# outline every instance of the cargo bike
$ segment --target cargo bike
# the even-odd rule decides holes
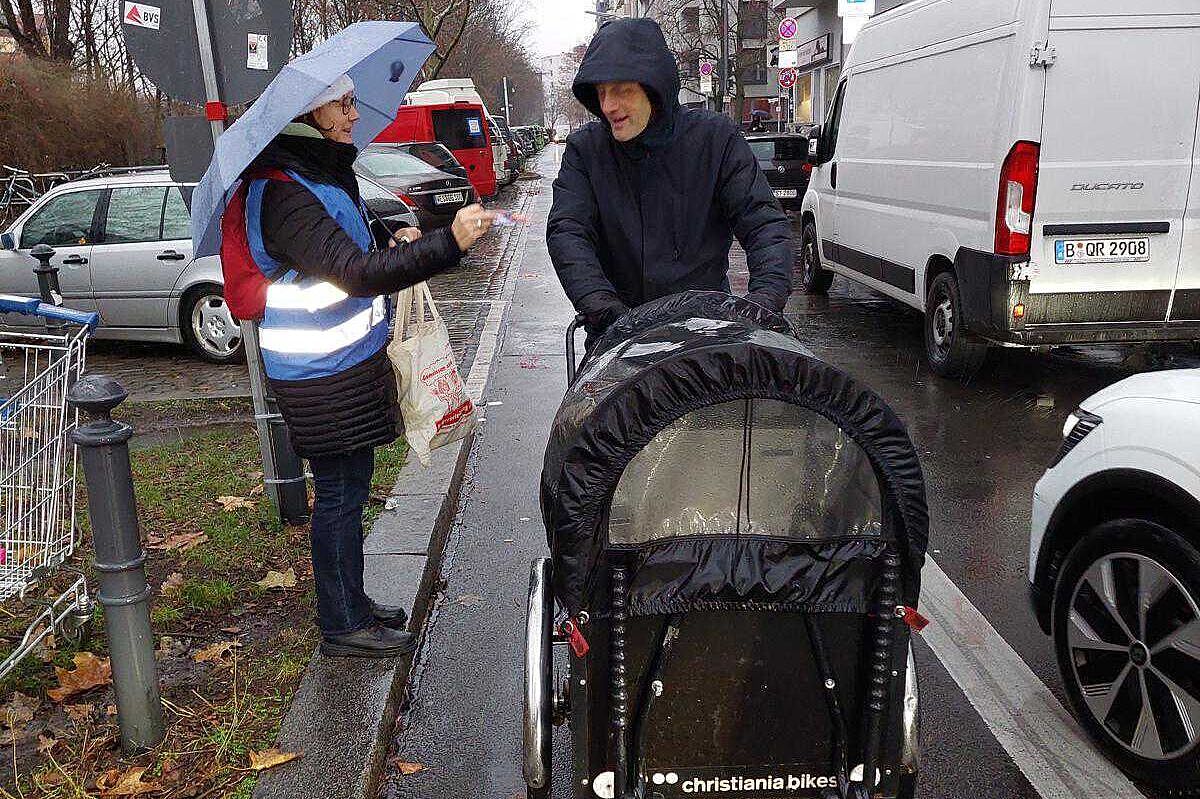
[[[552,556],[532,563],[527,615],[523,769],[529,797],[550,796],[552,762],[570,763],[570,777],[560,777],[554,796],[627,799],[812,797],[822,799],[914,797],[918,764],[917,684],[909,633],[923,622],[915,611],[928,528],[923,476],[916,452],[903,425],[880,397],[806,350],[783,317],[725,293],[689,292],[637,308],[621,319],[592,347],[570,383],[551,430],[542,474],[541,503]],[[567,723],[570,752],[552,756],[552,725]],[[568,369],[574,366],[574,324],[568,335]]]
[[[66,566],[81,538],[75,525],[76,497],[76,449],[69,436],[76,424],[77,412],[67,406],[67,392],[84,372],[87,339],[98,323],[99,315],[64,308],[23,297],[0,295],[0,314],[15,314],[4,321],[21,320],[21,325],[0,325],[0,603],[20,602],[22,610],[29,613],[23,635],[0,655],[0,678],[4,677],[51,634],[81,644],[91,631],[94,605],[84,575]],[[13,618],[15,613],[5,606],[4,613]]]

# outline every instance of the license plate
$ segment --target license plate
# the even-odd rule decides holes
[[[782,199],[795,199],[798,195],[798,191],[795,189],[774,189],[774,197]]]
[[[1103,263],[1150,262],[1150,239],[1146,237],[1132,237],[1128,238],[1106,238],[1071,240],[1056,240],[1055,245],[1055,263],[1062,265]]]
[[[436,205],[441,205],[453,203],[461,203],[463,200],[463,194],[459,192],[455,192],[451,193],[435,194],[434,201]]]

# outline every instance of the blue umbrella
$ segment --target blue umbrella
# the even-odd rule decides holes
[[[194,192],[192,204],[192,234],[195,258],[219,253],[221,237],[220,220],[229,196],[243,171],[274,138],[317,97],[345,73],[353,80],[360,118],[354,129],[355,144],[361,147],[373,140],[393,119],[412,81],[435,47],[416,23],[373,21],[352,24],[306,54],[288,63],[247,111],[217,140],[213,159]]]

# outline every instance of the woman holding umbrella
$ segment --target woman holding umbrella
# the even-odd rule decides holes
[[[374,604],[364,592],[362,512],[370,492],[375,447],[391,443],[397,436],[396,382],[386,352],[390,332],[385,296],[457,266],[463,254],[489,230],[498,215],[475,204],[459,211],[452,225],[422,237],[416,229],[401,231],[404,243],[377,250],[360,202],[353,165],[357,152],[352,135],[359,116],[352,79],[342,75],[259,153],[243,173],[245,237],[226,235],[222,246],[227,297],[239,293],[229,263],[252,258],[254,279],[268,279],[259,336],[264,365],[296,452],[310,461],[315,491],[311,538],[322,652],[331,656],[394,657],[416,647],[403,610]]]

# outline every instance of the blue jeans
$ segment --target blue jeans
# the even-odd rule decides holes
[[[375,623],[370,601],[364,590],[363,510],[369,496],[374,464],[374,449],[369,447],[350,452],[310,459],[315,496],[311,522],[312,559],[317,599],[318,624],[324,635],[339,635],[368,627]]]

